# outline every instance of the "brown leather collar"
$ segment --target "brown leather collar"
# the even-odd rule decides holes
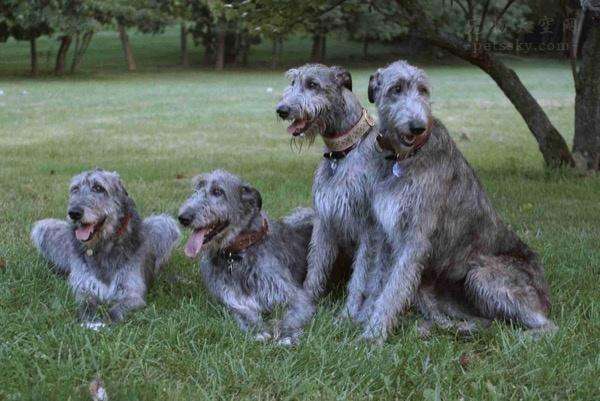
[[[381,133],[376,137],[378,146],[383,150],[389,151],[393,153],[393,155],[386,157],[386,159],[400,161],[402,161],[412,156],[427,143],[430,137],[433,126],[433,120],[429,119],[426,131],[420,135],[414,136],[410,139],[406,137],[401,138],[401,140],[405,146],[410,147],[410,150],[403,154],[396,154],[393,148]]]
[[[363,136],[366,135],[375,124],[374,120],[368,113],[366,109],[363,109],[362,115],[356,124],[352,128],[347,131],[323,138],[326,147],[326,151],[323,156],[328,159],[339,159],[343,158],[355,148]]]
[[[116,232],[116,236],[118,237],[124,234],[132,217],[131,213],[128,213],[122,220],[120,225]]]
[[[267,219],[263,217],[261,228],[257,231],[253,231],[241,232],[233,241],[229,246],[223,249],[224,254],[230,256],[242,252],[251,246],[261,241],[267,234],[269,229]]]

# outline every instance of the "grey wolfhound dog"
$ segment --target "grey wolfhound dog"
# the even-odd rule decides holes
[[[313,210],[305,208],[299,209],[281,221],[271,221],[262,210],[262,199],[259,191],[229,172],[218,170],[195,177],[193,185],[193,193],[180,208],[179,220],[182,225],[193,230],[185,249],[186,256],[196,258],[204,247],[200,270],[205,285],[211,294],[232,312],[241,329],[254,335],[257,340],[266,340],[274,336],[283,345],[292,345],[297,341],[303,327],[310,319],[314,312],[310,298],[302,287],[307,267],[306,252],[312,229]],[[263,323],[263,315],[272,312],[278,305],[288,308],[273,332]]]
[[[79,314],[84,323],[102,324],[94,320],[99,304],[109,304],[109,317],[112,322],[121,321],[128,312],[145,306],[145,297],[149,284],[169,258],[172,250],[178,241],[180,234],[176,221],[167,215],[156,215],[142,220],[136,211],[134,201],[130,198],[117,173],[97,169],[76,175],[71,181],[68,208],[68,220],[47,219],[36,222],[31,233],[31,239],[44,258],[51,262],[56,273],[67,275],[72,289],[79,304]]]
[[[544,277],[544,270],[536,254],[503,222],[486,195],[480,182],[440,121],[432,117],[429,85],[425,72],[403,61],[399,61],[377,71],[371,78],[369,85],[369,100],[377,105],[381,135],[378,142],[388,156],[385,178],[376,184],[373,193],[373,210],[379,225],[386,234],[385,253],[389,259],[382,274],[374,276],[380,284],[371,286],[370,318],[365,335],[384,340],[393,327],[399,313],[415,299],[417,307],[430,323],[445,326],[461,320],[465,323],[493,319],[514,321],[524,326],[534,335],[555,331],[557,327],[548,318],[550,307],[547,282]]]
[[[375,256],[373,252],[377,238],[376,227],[371,210],[372,185],[383,171],[384,160],[378,152],[376,141],[377,131],[374,127],[374,123],[352,91],[352,80],[349,72],[339,67],[329,67],[317,64],[309,64],[290,70],[286,74],[292,82],[285,90],[276,110],[280,118],[291,121],[288,131],[294,138],[304,136],[312,141],[316,135],[320,135],[325,143],[325,156],[315,172],[312,190],[313,201],[316,217],[310,243],[308,271],[304,287],[315,301],[326,287],[327,281],[336,260],[343,255],[353,257],[351,278],[348,286],[348,293],[345,307],[339,317],[348,317],[356,321],[360,320],[360,316],[365,275]]]

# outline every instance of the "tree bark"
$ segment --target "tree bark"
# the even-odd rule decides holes
[[[185,67],[188,67],[190,63],[189,63],[188,40],[188,28],[186,24],[185,23],[181,23],[181,35],[180,39],[181,49],[181,65]]]
[[[32,38],[31,40],[30,38],[30,47],[31,69],[31,75],[36,76],[38,73],[38,60],[37,53],[36,38]]]
[[[60,46],[57,54],[55,68],[55,75],[63,75],[65,71],[66,59],[67,54],[72,40],[71,36],[65,35],[60,38]]]
[[[216,52],[215,59],[215,69],[220,70],[224,69],[225,59],[226,32],[224,28],[220,29],[217,36]]]
[[[582,57],[579,70],[576,75],[575,124],[575,132],[573,146],[573,155],[578,167],[587,170],[600,171],[600,23],[591,23],[587,32],[587,36],[582,48]],[[591,20],[591,16],[586,19]]]
[[[130,43],[128,34],[125,27],[121,23],[117,22],[117,28],[122,45],[124,53],[125,58],[127,63],[128,71],[136,71],[136,64],[132,49]]]

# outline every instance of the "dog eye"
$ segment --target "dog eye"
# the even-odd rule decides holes
[[[79,187],[78,186],[74,186],[70,189],[70,193],[77,193],[79,191]]]
[[[221,197],[224,193],[222,189],[217,187],[215,187],[211,189],[211,194],[216,197]]]
[[[307,83],[307,87],[312,90],[319,88],[319,86],[317,82],[313,81],[308,81]]]
[[[429,93],[428,88],[422,85],[418,87],[418,90],[421,95],[428,95]]]
[[[92,187],[92,191],[98,193],[102,193],[106,192],[104,188],[100,185],[98,184],[94,184]]]
[[[394,93],[398,94],[403,92],[403,86],[400,84],[396,85],[393,89]]]

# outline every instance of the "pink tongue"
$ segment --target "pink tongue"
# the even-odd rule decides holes
[[[296,135],[306,128],[307,122],[308,121],[304,120],[296,119],[287,129],[288,133],[293,134],[291,135]]]
[[[80,241],[88,241],[92,233],[94,226],[93,224],[88,224],[80,227],[76,228],[75,232],[76,238]]]
[[[201,249],[202,245],[203,245],[204,237],[209,230],[207,229],[202,229],[193,232],[188,241],[185,247],[184,251],[187,257],[192,258],[192,259],[196,257]]]

